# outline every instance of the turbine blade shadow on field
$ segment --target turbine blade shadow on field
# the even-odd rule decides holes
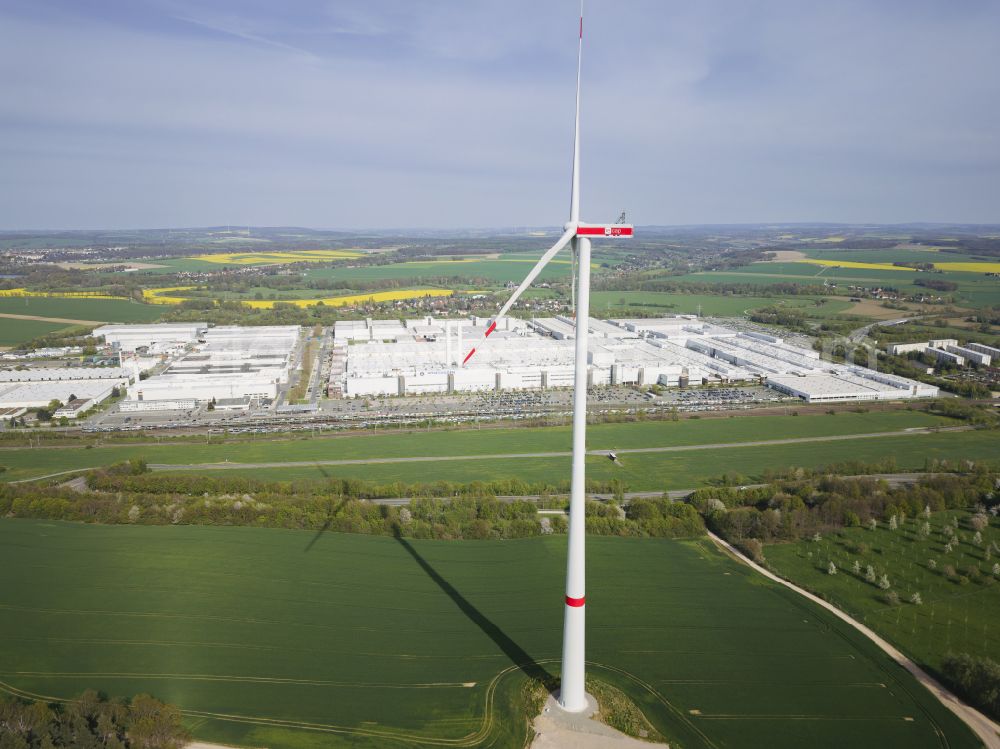
[[[308,553],[319,540],[330,528],[333,520],[339,513],[348,500],[346,497],[342,497],[339,503],[336,507],[331,507],[328,511],[327,518],[325,522],[309,542],[305,548],[303,553]],[[321,468],[318,469],[328,478],[329,477],[326,472]]]
[[[501,629],[470,602],[435,569],[407,540],[398,533],[394,537],[425,572],[474,624],[480,628],[526,676],[541,683],[552,693],[556,690],[558,683],[554,676],[539,664]]]

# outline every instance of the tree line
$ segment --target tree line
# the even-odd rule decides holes
[[[43,700],[30,700],[0,694],[0,749],[53,749],[57,747],[72,747],[76,749],[178,749],[187,743],[189,736],[182,724],[179,709],[142,693],[129,700],[118,698],[110,699],[89,689],[76,699],[64,702],[50,702]]]
[[[170,524],[254,526],[432,539],[511,539],[567,532],[566,517],[560,514],[538,514],[540,504],[565,509],[566,500],[545,500],[550,486],[499,481],[493,482],[377,485],[351,479],[332,479],[326,482],[266,482],[250,478],[167,475],[133,472],[141,466],[133,465],[92,473],[88,479],[90,491],[83,493],[61,488],[24,485],[0,485],[0,516],[117,524],[166,525]],[[586,530],[593,535],[676,538],[703,535],[705,527],[695,507],[663,498],[637,500],[623,507],[617,503],[587,502]],[[542,489],[540,500],[499,501],[495,489],[524,491],[531,488]],[[375,495],[413,497],[407,506],[395,506],[368,501]],[[589,490],[613,488],[595,483]]]
[[[928,474],[915,483],[894,487],[882,479],[869,476],[845,477],[841,475],[790,476],[758,487],[714,487],[697,490],[689,500],[704,516],[707,527],[759,560],[763,543],[779,541],[794,541],[846,527],[855,527],[877,522],[889,522],[892,517],[915,517],[929,508],[931,512],[963,508],[980,504],[989,507],[1000,504],[1000,498],[995,491],[1000,474],[984,468],[963,474],[943,473]]]

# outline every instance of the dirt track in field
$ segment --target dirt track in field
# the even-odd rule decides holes
[[[41,316],[35,315],[27,315],[8,313],[0,313],[0,318],[38,321],[70,324],[83,325],[103,325],[105,321],[84,320]]]

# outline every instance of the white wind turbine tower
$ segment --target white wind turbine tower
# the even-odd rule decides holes
[[[624,238],[633,236],[633,227],[624,223],[608,224],[586,224],[579,219],[580,150],[580,84],[583,26],[583,6],[581,0],[570,216],[562,235],[531,270],[486,329],[482,345],[517,300],[558,252],[571,242],[574,257],[579,265],[576,292],[576,325],[571,496],[569,517],[567,570],[565,595],[563,652],[559,703],[568,712],[581,712],[587,708],[585,688],[585,478],[588,359],[588,336],[591,244],[590,237]],[[473,347],[461,362],[464,367],[476,351]]]

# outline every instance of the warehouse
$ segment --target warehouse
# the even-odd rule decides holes
[[[504,320],[484,344],[483,337],[491,322],[487,319],[406,321],[406,325],[381,327],[369,321],[336,323],[336,339],[352,344],[340,346],[337,366],[332,369],[327,392],[350,397],[572,387],[574,379],[575,323],[570,317],[556,317],[527,320]],[[589,320],[588,385],[650,385],[681,386],[719,383],[762,382],[808,400],[871,400],[927,396],[910,380],[876,378],[847,366],[822,361],[816,351],[795,346],[772,334],[740,332],[688,316],[627,320]],[[461,366],[467,352],[475,346],[476,353],[466,366]],[[380,334],[383,330],[393,331],[387,339]]]
[[[0,383],[60,381],[65,380],[92,380],[109,379],[120,380],[129,378],[130,372],[124,368],[114,367],[86,367],[74,366],[72,367],[46,367],[5,370],[0,370]]]
[[[988,353],[977,350],[970,347],[965,347],[954,345],[950,345],[945,348],[949,353],[959,355],[967,360],[983,366],[990,366],[993,357]]]
[[[45,408],[53,401],[64,403],[77,399],[89,402],[87,408],[104,401],[111,396],[116,387],[121,387],[127,384],[127,380],[64,380],[49,382],[33,382],[0,384],[0,408]]]
[[[134,384],[128,391],[129,401],[181,403],[220,401],[262,401],[276,398],[279,388],[289,380],[301,330],[298,326],[262,326],[256,327],[220,326],[201,331],[199,341],[167,366],[163,372]],[[122,410],[138,410],[138,407],[122,405]],[[187,407],[163,405],[164,410]]]
[[[166,323],[134,325],[130,324],[105,325],[95,329],[93,333],[94,337],[103,337],[106,343],[122,352],[132,352],[139,348],[164,347],[194,343],[208,327],[207,323]]]

